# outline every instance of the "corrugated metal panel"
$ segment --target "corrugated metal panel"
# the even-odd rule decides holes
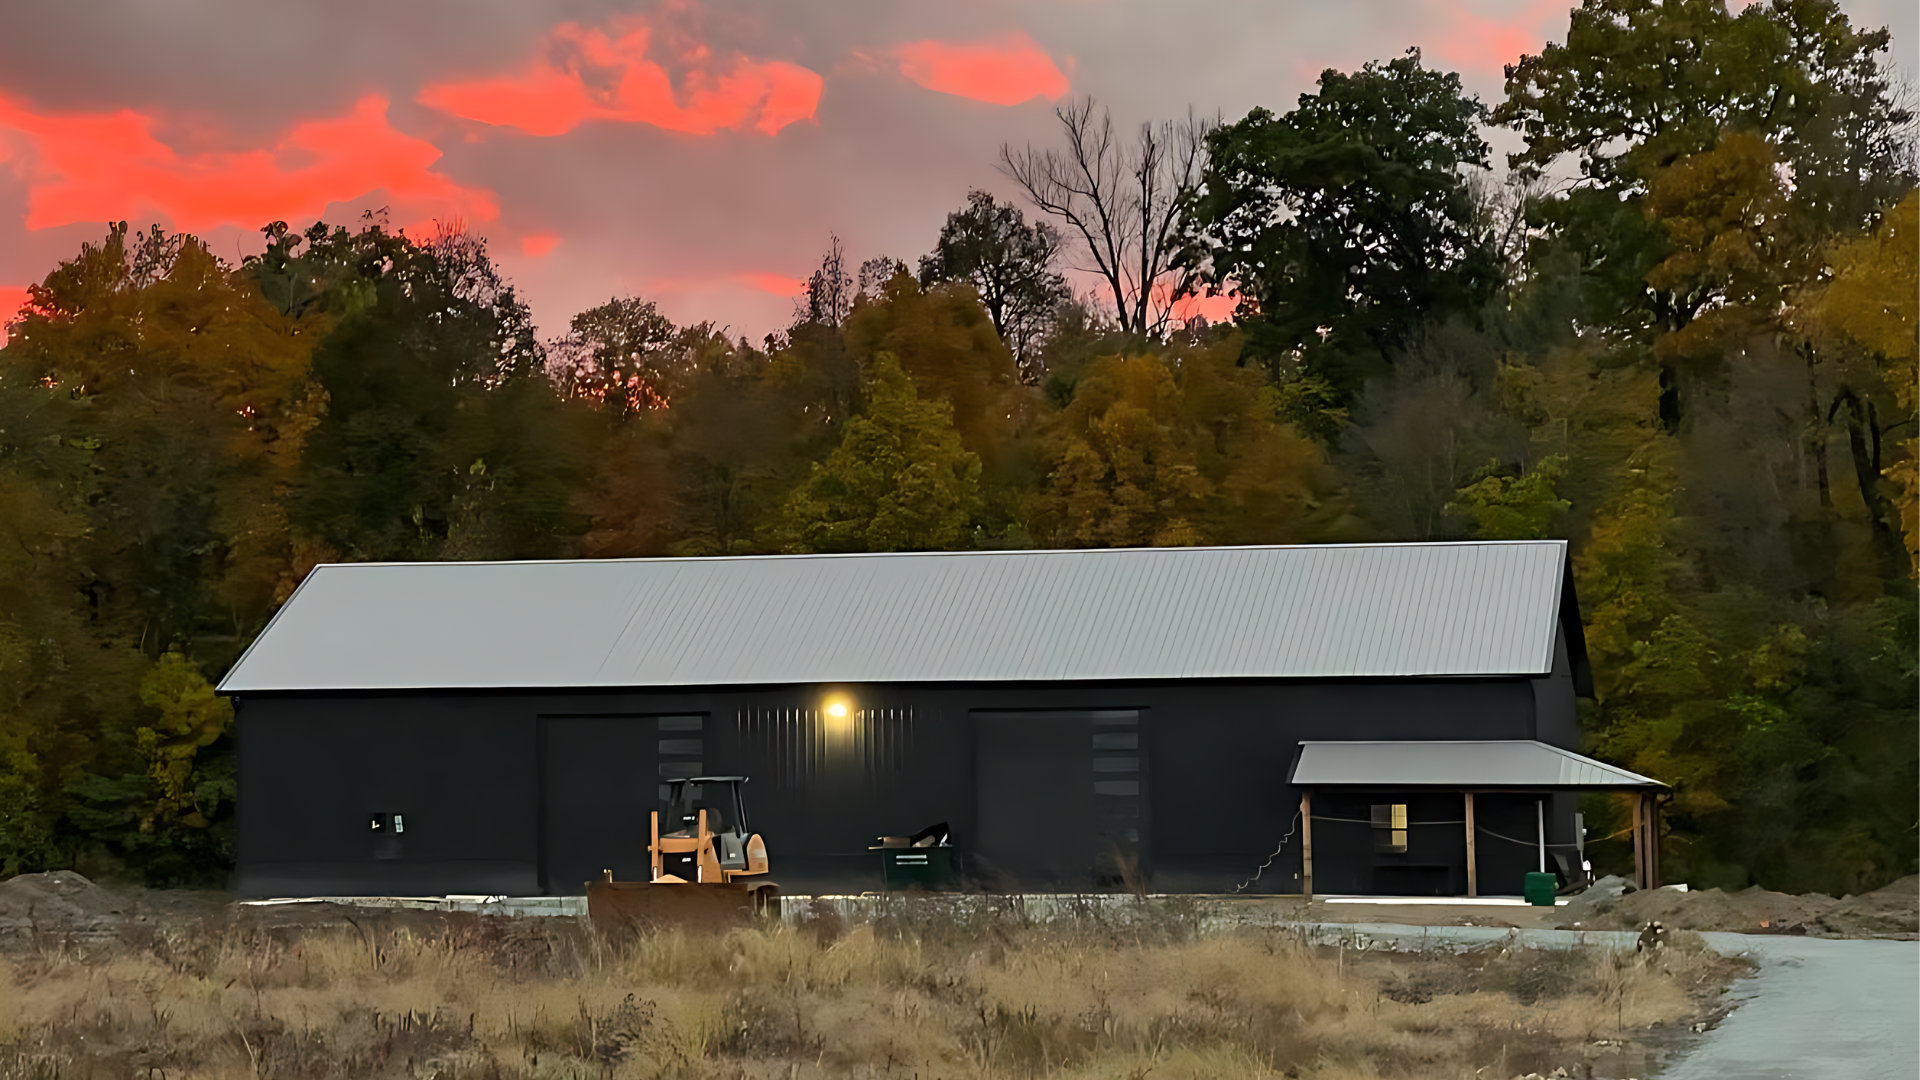
[[[1304,742],[1291,781],[1301,787],[1349,786],[1410,787],[1567,789],[1665,787],[1660,782],[1542,742],[1527,740],[1487,741]]]
[[[433,688],[674,686],[773,683],[1544,674],[1550,669],[1565,553],[1563,541],[1489,543],[942,553],[701,559],[330,565],[317,568],[222,683],[222,691]]]

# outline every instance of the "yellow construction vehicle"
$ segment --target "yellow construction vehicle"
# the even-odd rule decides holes
[[[714,928],[741,924],[754,916],[777,910],[778,885],[764,879],[769,867],[763,837],[751,831],[741,791],[745,776],[714,776],[670,780],[664,833],[661,811],[652,811],[649,837],[650,881],[616,882],[608,869],[599,881],[587,883],[588,914],[593,925],[603,934],[613,935],[667,927]]]

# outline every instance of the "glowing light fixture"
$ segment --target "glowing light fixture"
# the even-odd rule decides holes
[[[833,691],[825,695],[820,706],[820,715],[831,730],[837,733],[851,732],[857,712],[857,705],[845,692]]]

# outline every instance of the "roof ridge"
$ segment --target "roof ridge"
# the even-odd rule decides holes
[[[318,563],[313,569],[381,567],[433,567],[727,563],[855,559],[971,557],[1054,555],[1107,555],[1190,552],[1303,551],[1379,549],[1566,546],[1566,539],[1518,540],[1396,541],[1317,544],[1219,545],[1076,548],[983,549],[867,552],[819,552],[737,555],[660,556],[615,558],[589,558],[363,561]]]

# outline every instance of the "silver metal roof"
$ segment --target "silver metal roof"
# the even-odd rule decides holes
[[[1563,541],[941,553],[476,563],[339,564],[316,567],[220,685],[220,691],[687,686],[737,684],[1545,674],[1552,662],[1566,548]]]
[[[1342,786],[1553,789],[1662,788],[1661,782],[1542,742],[1527,740],[1447,741],[1304,742],[1290,782],[1299,787]]]

